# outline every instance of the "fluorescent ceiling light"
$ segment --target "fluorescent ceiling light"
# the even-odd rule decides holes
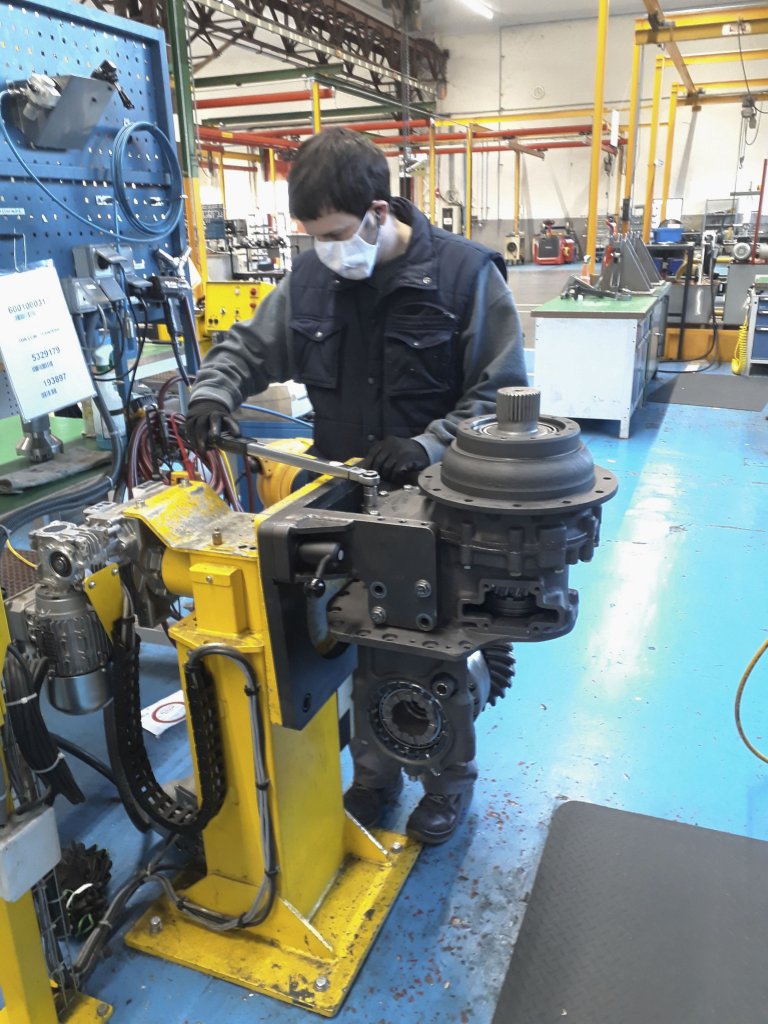
[[[489,20],[493,19],[494,13],[490,6],[481,0],[462,0],[465,6],[472,10],[474,12]]]

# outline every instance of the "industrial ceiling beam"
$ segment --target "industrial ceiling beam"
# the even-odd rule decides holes
[[[674,65],[688,93],[692,95],[696,93],[696,89],[683,57],[674,39],[666,41],[666,49],[670,59]],[[643,0],[648,13],[648,20],[652,26],[659,26],[667,24],[667,20],[658,0]]]
[[[743,78],[734,80],[725,80],[716,82],[708,83],[702,86],[699,95],[706,95],[712,90],[737,90],[741,89],[743,95],[751,93],[753,89],[763,89],[768,88],[768,78],[762,78],[750,79],[748,88]]]
[[[730,51],[723,51],[712,53],[685,54],[685,64],[695,66],[716,63],[728,63],[739,62],[742,57],[744,61],[768,59],[768,49],[744,49],[740,54],[738,49]],[[669,66],[673,63],[670,58],[665,58],[665,65]]]
[[[366,87],[363,83],[352,82],[347,78],[330,78],[321,74],[315,74],[314,79],[319,85],[336,89],[339,92],[380,104],[388,99],[387,94],[377,91],[372,87]],[[431,104],[434,108],[434,101],[424,101],[422,97],[411,103],[409,108],[417,110]],[[402,110],[402,96],[397,96],[398,107]]]
[[[701,95],[693,97],[687,96],[678,99],[678,105],[698,107],[704,105],[731,103],[742,103],[747,91],[743,90],[738,93],[734,93],[720,94],[716,93]],[[753,100],[760,101],[765,101],[768,97],[768,91],[765,90],[761,91],[750,91],[749,94]]]
[[[311,78],[315,72],[322,72],[325,76],[344,74],[344,64],[338,64],[310,65],[301,68],[297,67],[284,68],[268,71],[212,76],[199,76],[194,78],[194,85],[196,90],[212,88],[274,83],[286,81],[295,81],[304,78]]]
[[[741,35],[753,35],[768,34],[768,5],[750,5],[676,14],[663,25],[656,27],[647,19],[641,19],[636,22],[635,39],[638,44],[665,44],[671,41],[679,43],[735,35],[739,32],[739,24],[743,25]]]
[[[322,63],[335,70],[326,72],[332,76],[341,61],[346,75],[375,92],[378,99],[400,97],[403,35],[393,25],[363,12],[343,0],[216,0],[185,0],[190,46],[194,46],[193,56],[199,68],[234,44],[242,48],[270,54],[298,67],[306,66],[313,69]],[[420,99],[440,93],[446,85],[448,53],[428,39],[410,38],[409,43],[409,83],[416,98]],[[167,0],[81,0],[98,8],[151,26],[167,28]]]
[[[245,106],[259,106],[292,102],[301,102],[312,98],[313,94],[311,90],[294,90],[292,91],[255,94],[218,96],[214,98],[198,99],[195,104],[198,110],[234,108]],[[320,93],[320,99],[333,99],[333,89],[322,89]]]
[[[253,146],[257,148],[298,149],[298,143],[280,138],[268,137],[249,132],[229,132],[214,128],[204,127],[198,127],[198,134],[201,142],[215,142],[233,145]]]
[[[311,111],[306,110],[256,115],[240,115],[203,119],[202,124],[218,125],[231,127],[249,125],[259,130],[284,130],[288,133],[292,125],[301,126],[308,125],[311,117]],[[370,115],[373,119],[390,118],[400,113],[399,103],[393,101],[390,105],[340,108],[329,107],[322,110],[323,122],[355,121]],[[428,114],[428,109],[420,113]],[[414,116],[421,116],[418,111]]]
[[[399,72],[402,34],[385,23],[366,15],[340,0],[316,0],[310,7],[299,0],[274,0],[268,5],[258,5],[264,13],[256,13],[245,3],[234,0],[192,0],[189,5],[190,15],[195,11],[204,11],[219,15],[229,27],[233,21],[279,37],[289,58],[301,60],[312,54],[315,62],[320,55],[338,59],[340,52],[350,73],[366,71],[375,87],[406,83],[419,94],[433,95],[446,81],[447,54],[429,40],[410,40],[410,65],[418,74],[404,76]],[[270,19],[269,13],[283,16]]]

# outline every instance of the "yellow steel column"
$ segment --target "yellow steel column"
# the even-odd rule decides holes
[[[619,145],[616,160],[616,194],[615,198],[616,208],[616,226],[618,232],[621,213],[622,185],[622,176],[625,166],[625,147]]]
[[[227,215],[226,206],[226,189],[224,171],[224,154],[220,150],[217,154],[218,160],[218,165],[219,183],[222,199],[223,215],[225,219]]]
[[[664,60],[663,56],[657,56],[655,69],[653,102],[651,118],[645,200],[642,238],[647,243],[650,239],[653,199],[655,180],[655,166],[660,110]]]
[[[56,1024],[57,1016],[41,944],[41,940],[31,893],[27,892],[21,899],[13,904],[0,900],[0,948],[2,952],[0,971],[0,984],[6,1008],[0,1011],[0,1021],[9,1024]]]
[[[642,49],[639,45],[635,44],[633,52],[632,79],[629,118],[628,141],[625,164],[625,177],[624,196],[628,209],[627,218],[622,220],[621,231],[625,232],[629,229],[630,223],[633,184],[637,147],[639,112],[638,100],[640,92],[640,78]]]
[[[276,218],[277,212],[276,183],[276,162],[274,149],[270,148],[268,151],[269,169],[269,180],[271,184],[272,202],[272,213]]]
[[[514,197],[514,231],[516,234],[519,230],[520,196],[521,172],[521,155],[519,151],[515,151],[515,174]]]
[[[57,1017],[47,972],[35,910],[31,893],[27,893],[13,904],[0,900],[0,989],[6,1008],[0,1011],[0,1020],[5,1024],[56,1024]],[[4,607],[0,601],[0,671],[2,671],[6,651],[10,638]],[[2,750],[0,746],[0,790],[7,789],[3,781],[7,778]],[[4,721],[5,707],[0,690],[0,726]],[[7,803],[11,798],[3,795],[2,800]]]
[[[598,30],[593,117],[588,219],[585,257],[589,267],[594,269],[596,248],[599,189],[602,160],[602,139],[605,66],[609,9],[609,0],[600,0],[599,5]]]
[[[435,193],[436,183],[436,165],[435,142],[435,134],[434,121],[430,118],[429,127],[429,188],[430,192],[429,201],[429,218],[431,223],[435,225],[436,209],[436,197]]]
[[[662,222],[666,219],[671,177],[677,104],[679,87],[677,83],[672,86],[669,109],[662,191],[661,218]]]
[[[467,239],[471,239],[471,221],[472,199],[472,128],[468,125],[466,131],[466,159],[465,182],[465,235]]]
[[[322,127],[321,120],[320,95],[318,83],[313,80],[311,84],[312,100],[313,131],[316,134],[320,132]]]

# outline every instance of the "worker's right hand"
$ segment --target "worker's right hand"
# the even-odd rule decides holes
[[[222,403],[205,399],[190,402],[185,423],[185,432],[188,444],[196,451],[202,454],[208,451],[210,447],[215,447],[218,439],[225,432],[236,436],[240,436],[240,429],[230,410]]]

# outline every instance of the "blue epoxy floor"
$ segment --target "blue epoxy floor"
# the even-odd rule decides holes
[[[768,840],[768,769],[742,748],[733,724],[733,695],[743,669],[768,630],[768,425],[762,414],[652,404],[635,414],[631,439],[617,440],[614,425],[589,424],[585,434],[595,459],[619,476],[620,494],[604,509],[603,538],[593,563],[574,568],[571,581],[581,592],[581,613],[573,634],[561,640],[518,648],[517,680],[511,695],[478,719],[481,774],[468,822],[449,846],[424,851],[337,1020],[365,1024],[490,1023],[553,811],[559,800],[580,799]],[[112,957],[95,972],[88,990],[114,1004],[117,1024],[225,1024],[318,1021],[315,1016],[127,950],[115,940]],[[99,776],[77,766],[76,772],[91,801],[84,835],[81,808],[59,814],[65,839],[72,835],[107,845],[116,861],[115,875],[123,878],[138,858],[143,841],[131,830]],[[177,687],[173,651],[144,646],[145,704]],[[768,721],[763,710],[768,659],[755,673],[743,707],[749,734],[768,749]],[[150,741],[160,775],[182,775],[186,769],[172,734]],[[56,718],[57,730],[102,750],[97,717],[80,720]],[[401,829],[419,793],[410,784],[388,824]]]

